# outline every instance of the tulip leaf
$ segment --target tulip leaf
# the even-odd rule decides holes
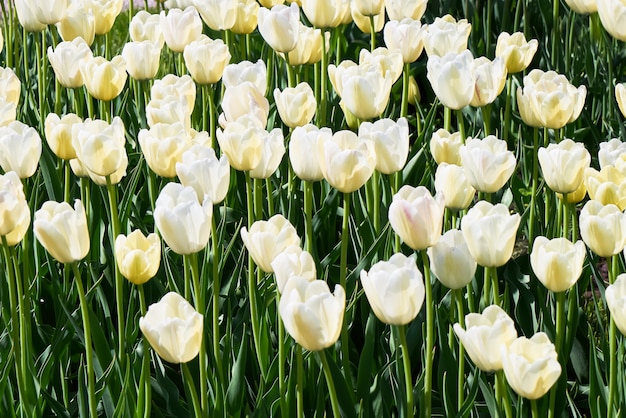
[[[328,362],[330,370],[332,374],[339,403],[342,418],[356,418],[356,414],[354,400],[354,394],[349,391],[343,374],[336,364],[332,359],[332,357],[328,356]]]
[[[241,409],[243,405],[244,386],[246,373],[247,354],[249,346],[247,334],[244,326],[243,338],[240,344],[239,351],[235,363],[233,364],[231,380],[227,390],[226,399],[226,408],[230,416],[240,416]]]
[[[374,356],[373,358],[374,345],[376,338],[375,332],[377,319],[371,311],[367,320],[364,339],[365,343],[361,351],[358,367],[357,381],[356,388],[357,398],[361,401],[364,406],[369,405],[368,401],[372,375],[372,368],[374,364]]]

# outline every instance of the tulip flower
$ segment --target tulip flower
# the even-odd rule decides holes
[[[270,132],[264,131],[260,132],[262,137],[263,148],[261,152],[261,158],[258,164],[250,172],[250,177],[254,179],[268,179],[278,168],[286,151],[284,143],[284,137],[280,128],[275,128]]]
[[[438,56],[442,57],[452,52],[458,54],[467,49],[467,44],[469,36],[471,30],[471,26],[465,18],[458,21],[449,14],[442,17],[437,17],[432,24],[424,25],[423,30],[423,39],[424,47],[428,56]]]
[[[42,246],[58,261],[65,264],[81,260],[89,253],[90,245],[86,214],[81,200],[76,200],[73,208],[66,202],[60,203],[52,201],[45,202],[39,210],[35,213],[33,227],[35,236]]]
[[[461,289],[473,280],[478,265],[471,255],[462,233],[460,230],[452,229],[443,234],[435,245],[428,248],[427,252],[430,262],[430,268],[439,281],[445,286],[451,289]]]
[[[417,315],[421,309],[425,296],[425,288],[422,275],[418,269],[414,259],[406,256],[401,253],[396,253],[387,261],[380,261],[373,265],[369,271],[361,270],[360,275],[360,280],[370,305],[377,318],[384,323],[392,325],[405,325],[411,322]]]
[[[451,133],[443,129],[439,129],[433,133],[429,145],[431,154],[437,164],[447,163],[450,164],[461,165],[460,147],[463,146],[465,138],[462,138],[460,132]]]
[[[283,293],[285,286],[290,279],[295,276],[303,278],[310,282],[316,280],[316,267],[312,256],[309,252],[305,251],[298,245],[291,245],[278,254],[270,264],[274,272],[276,283],[279,293]]]
[[[444,203],[445,207],[456,211],[468,208],[474,197],[476,192],[475,188],[471,185],[462,167],[453,164],[441,163],[437,168],[435,175],[435,189],[437,193],[441,193],[444,197]]]
[[[115,117],[111,124],[101,120],[95,120],[87,119],[81,124],[74,124],[72,127],[72,145],[76,152],[77,157],[88,170],[99,176],[106,177],[121,169],[125,169],[128,163],[128,159],[125,146],[125,132],[124,124],[119,117]]]
[[[150,128],[153,128],[160,124],[173,125],[182,125],[185,129],[189,130],[191,125],[191,116],[192,112],[188,109],[188,104],[184,97],[176,96],[172,96],[162,99],[151,99],[145,108],[147,123]]]
[[[19,177],[15,172],[10,171],[5,174],[0,176],[0,236],[6,237],[26,222],[27,226],[30,221],[30,210],[25,196],[23,190],[23,186]]]
[[[428,0],[384,0],[385,8],[390,21],[400,21],[406,18],[409,18],[416,21],[420,20],[424,14],[427,6]]]
[[[475,80],[474,95],[470,103],[471,106],[480,107],[493,103],[503,90],[507,77],[507,70],[504,61],[500,58],[491,61],[485,57],[480,57],[473,60],[473,69]]]
[[[84,0],[86,3],[88,8],[90,8],[95,17],[96,25],[95,31],[96,35],[104,35],[110,31],[117,17],[120,13],[124,4],[124,0]]]
[[[56,78],[63,87],[70,88],[78,88],[83,86],[84,82],[80,68],[82,62],[89,60],[93,57],[91,50],[85,41],[79,37],[70,42],[62,42],[58,44],[54,50],[49,46],[47,53],[48,59],[55,73]]]
[[[109,61],[102,57],[90,57],[80,62],[80,71],[87,90],[91,96],[99,100],[106,101],[112,100],[120,94],[127,80],[126,63],[123,57],[118,55]]]
[[[157,354],[166,361],[175,364],[188,362],[195,358],[199,353],[203,336],[203,317],[181,296],[174,292],[168,292],[160,301],[149,306],[146,315],[139,319],[139,326],[143,334]]]
[[[220,31],[229,30],[234,26],[237,15],[236,12],[237,4],[237,0],[192,0],[192,4],[198,11],[203,20],[209,28],[215,31]]]
[[[578,118],[583,108],[586,95],[586,86],[581,86],[577,88],[570,84],[566,77],[553,71],[544,72],[538,69],[534,69],[523,79],[524,87],[519,87],[517,91],[517,101],[519,105],[520,114],[524,122],[531,127],[544,127],[554,129],[559,129]]]
[[[162,48],[165,41],[161,27],[161,22],[160,15],[156,14],[152,14],[144,10],[139,10],[133,17],[129,26],[129,34],[132,41],[136,42],[151,41],[157,44]]]
[[[335,285],[335,292],[331,293],[327,284],[321,280],[316,280],[312,282],[295,275],[285,286],[279,305],[279,311],[286,330],[299,345],[310,351],[318,351],[331,346],[338,340],[341,331],[345,306],[345,290],[339,285]]]
[[[470,104],[474,95],[476,80],[474,73],[473,66],[474,58],[469,50],[465,50],[460,53],[452,52],[441,57],[437,55],[430,55],[427,64],[427,77],[435,93],[444,106],[454,110],[458,110]]]
[[[153,126],[148,130],[144,129],[140,130],[138,137],[138,141],[145,159],[149,167],[158,175],[162,177],[171,178],[176,177],[176,164],[182,161],[182,154],[189,149],[191,145],[191,138],[189,132],[181,122],[170,124],[165,124],[159,123]]]
[[[554,292],[562,292],[572,287],[581,275],[585,259],[586,251],[585,244],[579,240],[575,244],[564,238],[557,238],[550,240],[542,236],[535,238],[530,257],[531,264],[533,271],[539,280],[545,287]]]
[[[15,10],[17,14],[18,20],[21,26],[28,32],[40,32],[46,28],[46,24],[38,20],[35,11],[35,5],[33,1],[29,0],[14,0]]]
[[[503,309],[496,305],[491,305],[484,309],[483,314],[471,313],[465,316],[465,329],[462,328],[458,322],[454,324],[453,329],[469,356],[477,367],[482,370],[488,372],[500,370],[503,368],[503,359],[502,349],[510,346],[517,337],[517,333],[513,321]]]
[[[289,144],[289,158],[295,174],[302,180],[307,181],[318,181],[324,178],[320,165],[318,151],[318,142],[322,142],[327,140],[332,139],[332,131],[328,128],[318,128],[314,125],[308,124],[301,127],[296,127],[292,133]]]
[[[558,144],[551,144],[546,148],[541,147],[538,151],[538,158],[545,181],[552,190],[559,193],[571,193],[578,189],[583,180],[586,168],[588,168],[591,160],[590,154],[582,143],[576,143],[569,139],[565,139]]]
[[[444,208],[443,201],[443,196],[439,194],[433,197],[425,187],[421,186],[415,188],[405,184],[393,197],[388,214],[389,221],[395,233],[411,248],[415,250],[423,250],[436,244],[440,237],[442,229]]]
[[[611,317],[622,334],[626,335],[626,273],[618,275],[613,284],[608,286],[605,291],[605,299],[611,315]]]
[[[204,85],[217,83],[221,78],[225,68],[231,59],[231,55],[226,44],[221,39],[213,40],[203,34],[197,40],[193,41],[186,45],[183,54],[186,66],[194,81],[198,84]]]
[[[416,61],[422,53],[423,49],[422,32],[422,26],[419,20],[414,20],[406,18],[399,21],[391,20],[386,23],[384,30],[384,37],[385,43],[390,50],[395,50],[401,52],[404,63],[411,63]]]
[[[226,155],[231,166],[237,170],[244,171],[248,171],[257,167],[261,161],[263,149],[263,139],[267,134],[259,120],[255,116],[244,115],[238,119],[229,123],[223,131],[219,127],[216,131],[216,135],[221,151]]]
[[[200,203],[206,194],[214,205],[223,201],[228,191],[230,179],[230,167],[227,156],[223,155],[218,160],[213,149],[209,147],[200,145],[194,145],[182,154],[182,160],[176,163],[176,173],[182,184],[187,187],[193,187]]]
[[[11,68],[0,68],[0,96],[6,101],[17,105],[19,102],[21,90],[21,83],[19,79]]]
[[[183,102],[185,112],[190,115],[193,111],[195,105],[196,95],[196,87],[191,76],[187,75],[180,76],[180,77],[173,74],[169,74],[159,80],[155,80],[150,92],[151,100],[149,101],[168,100],[179,100]]]
[[[167,12],[161,10],[161,26],[166,45],[174,52],[183,52],[186,45],[195,40],[199,39],[203,29],[202,21],[196,8],[190,6],[183,10],[179,9],[172,9]]]
[[[368,122],[364,122],[359,126],[358,133],[359,138],[371,141],[374,145],[376,157],[376,170],[384,174],[392,174],[401,170],[404,166],[408,157],[409,151],[409,130],[406,118],[401,118],[396,122],[390,119],[381,119],[373,123]]]
[[[157,43],[148,40],[146,41],[126,43],[123,48],[122,55],[126,64],[126,70],[131,77],[136,80],[149,80],[154,78],[158,72],[161,52],[161,46]]]
[[[626,117],[626,83],[619,83],[615,85],[615,97],[618,104],[618,106],[623,116]]]
[[[31,1],[33,14],[36,20],[47,25],[53,25],[59,22],[64,16],[69,3],[68,0],[51,0],[47,1]]]
[[[611,140],[604,142],[599,143],[598,160],[601,169],[609,165],[614,165],[621,155],[626,155],[626,142],[624,142],[619,138],[612,138]]]
[[[297,43],[295,48],[291,51],[288,54],[289,63],[294,66],[306,64],[313,64],[318,62],[321,60],[322,50],[322,30],[311,28],[301,23],[300,23]],[[326,43],[327,51],[330,40],[330,32],[325,32]]]
[[[587,191],[586,186],[584,180],[580,185],[577,190],[572,193],[567,194],[566,201],[568,203],[575,204],[581,202],[587,195]],[[556,193],[557,197],[563,201],[564,197],[561,193]]]
[[[626,41],[626,4],[621,0],[597,0],[597,11],[604,29],[613,37],[621,41]]]
[[[380,14],[384,9],[384,0],[353,0],[352,7],[355,7],[359,13],[365,16],[375,16]]]
[[[517,73],[526,69],[532,60],[538,48],[538,42],[535,38],[527,42],[522,32],[511,33],[503,32],[498,36],[495,55],[504,59],[507,69],[509,74]]]
[[[247,116],[256,118],[264,129],[267,124],[267,120],[269,113],[269,102],[252,82],[244,82],[235,86],[231,86],[226,88],[221,104],[223,115],[219,118],[223,120],[223,124],[227,124],[238,119],[243,116]]]
[[[268,274],[273,272],[272,263],[276,257],[288,247],[292,245],[300,245],[300,238],[292,224],[286,219],[281,214],[272,216],[268,221],[256,221],[251,225],[249,230],[243,226],[241,230],[241,236],[246,248],[259,268]]]
[[[574,12],[587,15],[595,13],[598,11],[598,6],[597,4],[598,0],[564,0],[567,4]]]
[[[608,165],[603,168],[600,172],[592,168],[586,168],[585,173],[585,184],[590,198],[604,205],[613,204],[617,206],[620,210],[626,209],[626,175],[614,166]]]
[[[300,18],[298,5],[293,3],[289,6],[281,4],[274,6],[270,9],[264,8],[259,8],[258,19],[258,29],[262,36],[269,46],[277,52],[286,53],[294,49],[296,45]]]
[[[7,101],[0,96],[0,126],[6,126],[15,121],[17,114],[17,104]]]
[[[49,147],[58,158],[65,160],[70,160],[76,158],[76,152],[72,144],[72,129],[73,125],[82,123],[82,119],[75,114],[71,113],[66,115],[61,118],[57,115],[51,112],[46,118],[44,126],[45,126],[45,136]]]
[[[245,61],[230,64],[225,67],[222,79],[223,84],[226,89],[239,85],[245,82],[251,82],[262,95],[265,94],[267,87],[267,71],[265,61],[259,60],[255,63]]]
[[[128,236],[121,234],[116,237],[114,250],[116,262],[121,274],[127,279],[134,284],[139,285],[146,282],[156,275],[160,265],[161,249],[161,243],[157,234],[151,233],[146,238],[140,230],[133,230]]]
[[[505,264],[511,258],[520,221],[520,215],[516,213],[511,215],[507,207],[502,204],[493,205],[485,201],[480,201],[473,206],[461,220],[461,228],[470,252],[479,265],[486,267],[498,267]]]
[[[168,183],[161,191],[155,203],[154,217],[155,223],[163,239],[176,254],[187,255],[196,253],[206,247],[210,236],[213,204],[206,195],[200,204],[195,191],[192,187],[185,187],[178,183]]]
[[[492,135],[490,135],[481,140],[477,138],[468,138],[465,145],[461,146],[459,151],[463,168],[470,183],[475,189],[481,192],[490,193],[496,192],[502,188],[512,175],[516,165],[516,159],[512,152],[507,150],[507,142],[499,139]]]
[[[256,30],[258,23],[258,14],[260,6],[255,0],[237,0],[235,11],[235,21],[231,29],[233,33],[240,34],[250,34]]]
[[[601,257],[610,257],[622,251],[626,244],[626,214],[613,204],[603,205],[599,202],[590,199],[582,208],[579,221],[580,233],[583,240],[592,251]]]
[[[95,38],[96,21],[93,12],[90,8],[86,8],[84,3],[80,2],[68,2],[69,5],[63,18],[56,24],[59,34],[64,41],[72,41],[77,38],[82,38],[89,46],[92,45]]]
[[[342,23],[343,15],[350,11],[350,1],[342,0],[302,0],[302,8],[308,20],[317,28],[329,28],[336,27]]]
[[[556,348],[545,333],[539,332],[529,339],[525,337],[519,337],[507,347],[501,347],[502,357],[502,364],[505,376],[510,386],[518,395],[531,400],[539,399],[555,384],[561,374],[561,366],[557,358]]]
[[[5,173],[11,171],[16,172],[19,177],[23,179],[31,177],[37,169],[42,152],[42,142],[38,133],[34,128],[30,127],[19,121],[10,122],[7,126],[0,127],[0,166]]]
[[[371,34],[372,30],[372,23],[369,16],[361,13],[358,8],[355,1],[351,1],[350,4],[350,12],[352,19],[361,32]],[[375,33],[380,32],[383,28],[385,20],[384,6],[380,13],[373,16],[374,28],[373,28]]]
[[[320,165],[321,170],[325,178],[331,186],[344,193],[349,193],[357,190],[364,185],[371,176],[375,168],[376,162],[376,156],[373,144],[369,141],[361,141],[353,132],[344,130],[335,133],[331,139],[322,142],[318,141],[318,149]]]
[[[290,128],[294,128],[298,126],[304,126],[310,122],[315,114],[317,103],[313,91],[308,83],[303,82],[292,88],[286,88],[281,92],[278,88],[274,90],[275,103],[282,121]]]
[[[385,76],[390,71],[393,84],[399,79],[402,74],[404,65],[401,51],[389,49],[384,47],[379,47],[372,51],[365,49],[361,49],[359,56],[359,66],[367,71],[376,70]]]

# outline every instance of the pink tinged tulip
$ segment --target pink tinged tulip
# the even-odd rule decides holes
[[[0,127],[0,166],[4,172],[13,171],[22,179],[31,177],[37,170],[42,151],[42,141],[38,133],[35,129],[24,124],[18,121],[14,121],[5,126]]]
[[[471,106],[480,107],[493,103],[503,90],[507,77],[507,70],[504,62],[501,58],[497,58],[492,61],[484,57],[474,58],[473,69],[475,78],[474,95],[470,104]]]
[[[272,263],[278,255],[288,247],[294,245],[300,245],[300,238],[292,224],[285,218],[278,213],[266,221],[257,221],[253,223],[249,230],[245,226],[241,230],[241,236],[243,243],[257,265],[264,271],[268,273],[273,273]]]

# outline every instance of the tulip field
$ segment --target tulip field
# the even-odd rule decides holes
[[[551,417],[620,417],[626,415],[626,2],[620,0],[8,0],[0,3],[0,417]]]

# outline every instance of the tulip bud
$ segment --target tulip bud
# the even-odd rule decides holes
[[[626,335],[626,273],[618,275],[614,283],[608,286],[605,291],[605,299],[611,315],[611,317],[622,334]]]
[[[545,287],[554,292],[562,292],[572,287],[581,275],[585,259],[586,251],[584,243],[579,240],[575,244],[564,238],[557,238],[550,240],[543,236],[539,236],[535,238],[530,257],[531,264],[533,271],[539,280]]]
[[[156,14],[152,14],[144,10],[140,10],[133,17],[130,23],[129,30],[130,39],[135,42],[150,41],[154,42],[162,48],[164,43],[164,38],[161,23],[160,15]]]
[[[318,143],[332,138],[332,131],[328,128],[318,128],[314,125],[308,124],[301,127],[296,127],[292,132],[289,145],[289,156],[294,172],[301,180],[308,181],[317,181],[323,179],[324,177],[320,167],[318,148]]]
[[[440,18],[438,16],[432,24],[424,25],[423,30],[423,37],[424,47],[428,56],[438,56],[442,57],[451,52],[458,54],[466,50],[469,36],[471,30],[471,26],[466,19],[462,19],[457,22],[451,15],[448,14]]]
[[[183,185],[187,187],[193,187],[200,203],[206,194],[213,204],[218,204],[223,201],[228,191],[230,179],[230,166],[228,162],[228,158],[224,155],[218,160],[213,149],[209,147],[200,145],[194,145],[183,153],[181,162],[176,162],[176,173]]]
[[[622,251],[626,244],[626,214],[613,204],[604,205],[594,200],[589,200],[583,207],[580,214],[579,221],[580,233],[583,240],[590,249],[600,257],[609,257]]]
[[[60,203],[52,201],[45,202],[39,210],[35,213],[33,225],[34,234],[42,246],[58,261],[65,264],[75,262],[84,258],[89,251],[90,243],[86,215],[83,204],[80,200],[75,200],[74,209],[66,202]]]
[[[430,266],[432,271],[439,281],[445,286],[451,289],[461,289],[473,280],[478,265],[470,253],[462,233],[460,230],[452,229],[443,234],[435,245],[428,248],[427,252],[430,262]]]
[[[72,129],[73,125],[82,123],[81,118],[72,113],[66,115],[61,118],[57,115],[51,112],[46,118],[45,123],[45,137],[50,148],[57,157],[66,160],[77,158],[75,149],[72,144]]]
[[[213,40],[202,34],[199,39],[191,42],[185,47],[183,54],[186,66],[194,81],[198,84],[204,85],[217,83],[221,78],[225,68],[231,58],[231,55],[226,44],[221,39]]]
[[[526,69],[532,60],[538,48],[538,42],[535,38],[527,42],[522,31],[511,34],[503,32],[498,36],[495,55],[498,57],[503,57],[509,74],[517,73]]]
[[[78,88],[83,86],[84,82],[80,68],[83,61],[90,60],[93,56],[89,47],[82,38],[77,38],[70,42],[60,42],[54,50],[50,46],[47,52],[48,59],[54,71],[57,80],[63,87],[70,88]]]
[[[626,41],[626,27],[624,19],[626,15],[626,5],[620,0],[597,0],[597,11],[604,29],[613,37],[621,41]]]
[[[235,23],[236,16],[237,0],[192,0],[192,4],[198,11],[203,20],[209,28],[215,31],[219,31],[230,30]]]
[[[541,147],[538,151],[538,158],[545,181],[552,190],[559,193],[571,193],[577,190],[583,180],[585,169],[589,167],[591,159],[590,155],[583,144],[574,142],[566,138],[558,144],[551,144],[546,148]]]
[[[72,41],[79,37],[83,39],[87,45],[92,45],[95,37],[95,17],[92,10],[86,6],[81,2],[71,2],[64,17],[56,24],[58,31],[63,41]]]
[[[189,362],[198,355],[203,337],[203,316],[196,311],[183,297],[173,291],[163,297],[160,301],[149,306],[146,315],[139,319],[139,326],[142,332],[152,347],[161,358],[168,362],[177,364]]]
[[[161,26],[166,44],[173,52],[182,53],[186,45],[199,38],[202,33],[202,21],[196,8],[190,6],[183,10],[179,9],[172,9],[167,12],[161,10]]]
[[[401,118],[396,122],[390,119],[381,119],[373,123],[367,122],[363,122],[358,129],[358,134],[359,138],[371,141],[374,145],[376,157],[376,170],[387,175],[395,173],[401,170],[404,166],[408,157],[409,151],[409,132],[408,123],[406,118]]]
[[[405,18],[409,18],[417,21],[421,19],[425,12],[427,6],[428,0],[385,0],[384,2],[386,11],[390,21],[400,21]]]
[[[414,259],[406,256],[401,253],[396,253],[387,261],[380,261],[372,266],[369,272],[361,270],[360,279],[369,303],[377,318],[386,324],[397,325],[405,325],[411,322],[417,315],[421,309],[425,296],[425,289],[422,275],[418,269]]]
[[[507,142],[499,139],[492,135],[490,135],[481,140],[477,138],[467,138],[465,145],[461,146],[459,151],[463,168],[470,183],[477,191],[488,193],[494,193],[501,189],[510,178],[515,169],[516,161],[514,154],[507,150]]]
[[[470,252],[479,265],[486,267],[498,267],[503,265],[511,258],[520,221],[520,215],[515,213],[511,216],[507,207],[502,204],[493,205],[485,201],[478,201],[461,220],[461,229]]]
[[[292,245],[300,245],[300,238],[292,224],[286,219],[281,214],[272,216],[268,221],[256,221],[251,225],[249,231],[245,226],[241,230],[241,237],[247,249],[254,261],[261,269],[267,273],[273,273],[272,263],[276,257],[288,247]]]
[[[431,154],[437,164],[447,163],[450,164],[461,165],[460,148],[463,146],[465,138],[462,138],[460,132],[450,133],[444,129],[439,129],[433,133],[430,142],[430,148]]]
[[[391,20],[386,23],[384,30],[384,37],[385,43],[390,50],[396,50],[401,52],[404,63],[411,63],[416,61],[422,53],[423,49],[422,32],[422,26],[419,20],[414,20],[406,18],[400,21]]]
[[[132,283],[138,285],[143,284],[155,276],[159,268],[161,253],[161,243],[157,234],[151,233],[146,238],[140,230],[135,230],[127,236],[122,234],[118,235],[115,241],[115,259],[121,274]]]
[[[30,127],[19,121],[10,122],[7,126],[0,127],[0,166],[4,172],[14,171],[22,179],[31,177],[37,169],[42,152],[42,142],[38,133],[34,128]]]
[[[468,208],[474,198],[476,191],[469,181],[462,167],[452,164],[442,163],[437,168],[435,175],[435,189],[437,193],[441,193],[444,197],[444,203],[445,207],[456,211]]]
[[[294,49],[296,45],[300,18],[298,4],[292,3],[289,7],[281,4],[274,6],[270,9],[264,8],[259,8],[258,19],[258,27],[259,31],[269,46],[277,52],[281,52],[286,53]]]
[[[267,134],[262,125],[256,117],[244,115],[238,119],[229,123],[223,131],[219,127],[216,131],[216,136],[221,150],[228,158],[229,164],[237,170],[244,171],[248,171],[257,167],[261,161],[263,149],[263,139]]]
[[[435,93],[444,106],[454,110],[458,110],[470,104],[474,95],[474,91],[476,80],[473,68],[473,63],[474,59],[470,50],[465,50],[460,53],[451,52],[442,57],[435,55],[430,55],[427,64],[427,77]]]
[[[250,171],[250,177],[254,179],[265,179],[270,177],[277,169],[285,153],[284,137],[280,128],[275,128],[270,132],[262,131],[262,139],[263,147],[259,164]]]
[[[336,285],[334,294],[331,294],[327,284],[321,280],[310,282],[303,278],[296,276],[290,279],[286,285],[279,303],[279,311],[286,330],[293,337],[296,342],[306,349],[312,351],[318,351],[331,346],[338,340],[341,331],[345,309],[345,291],[340,285]]]
[[[461,327],[459,323],[454,323],[453,328],[455,333],[464,347],[467,353],[477,367],[486,372],[501,370],[503,366],[502,361],[502,353],[501,349],[508,347],[517,339],[517,333],[513,320],[508,316],[506,312],[496,305],[491,305],[484,309],[483,314],[471,313],[465,316],[465,330]]]
[[[307,251],[303,251],[301,247],[297,245],[293,245],[286,248],[274,258],[274,260],[270,263],[274,273],[278,290],[281,295],[286,284],[292,277],[297,276],[305,279],[310,282],[316,280],[316,266],[311,254]]]
[[[127,80],[126,63],[123,57],[118,55],[109,61],[102,57],[92,57],[80,62],[80,71],[87,90],[91,96],[99,100],[106,101],[110,101],[117,97],[121,92]]]
[[[303,82],[292,88],[286,88],[281,92],[278,88],[274,90],[275,103],[282,121],[290,128],[294,128],[298,126],[303,126],[311,122],[316,110],[317,104],[313,91],[308,83]]]
[[[110,125],[106,121],[86,119],[82,124],[74,124],[72,127],[72,145],[76,152],[77,157],[88,170],[99,176],[106,177],[121,169],[125,170],[128,163],[128,159],[125,147],[125,131],[124,124],[119,117],[115,117]]]

